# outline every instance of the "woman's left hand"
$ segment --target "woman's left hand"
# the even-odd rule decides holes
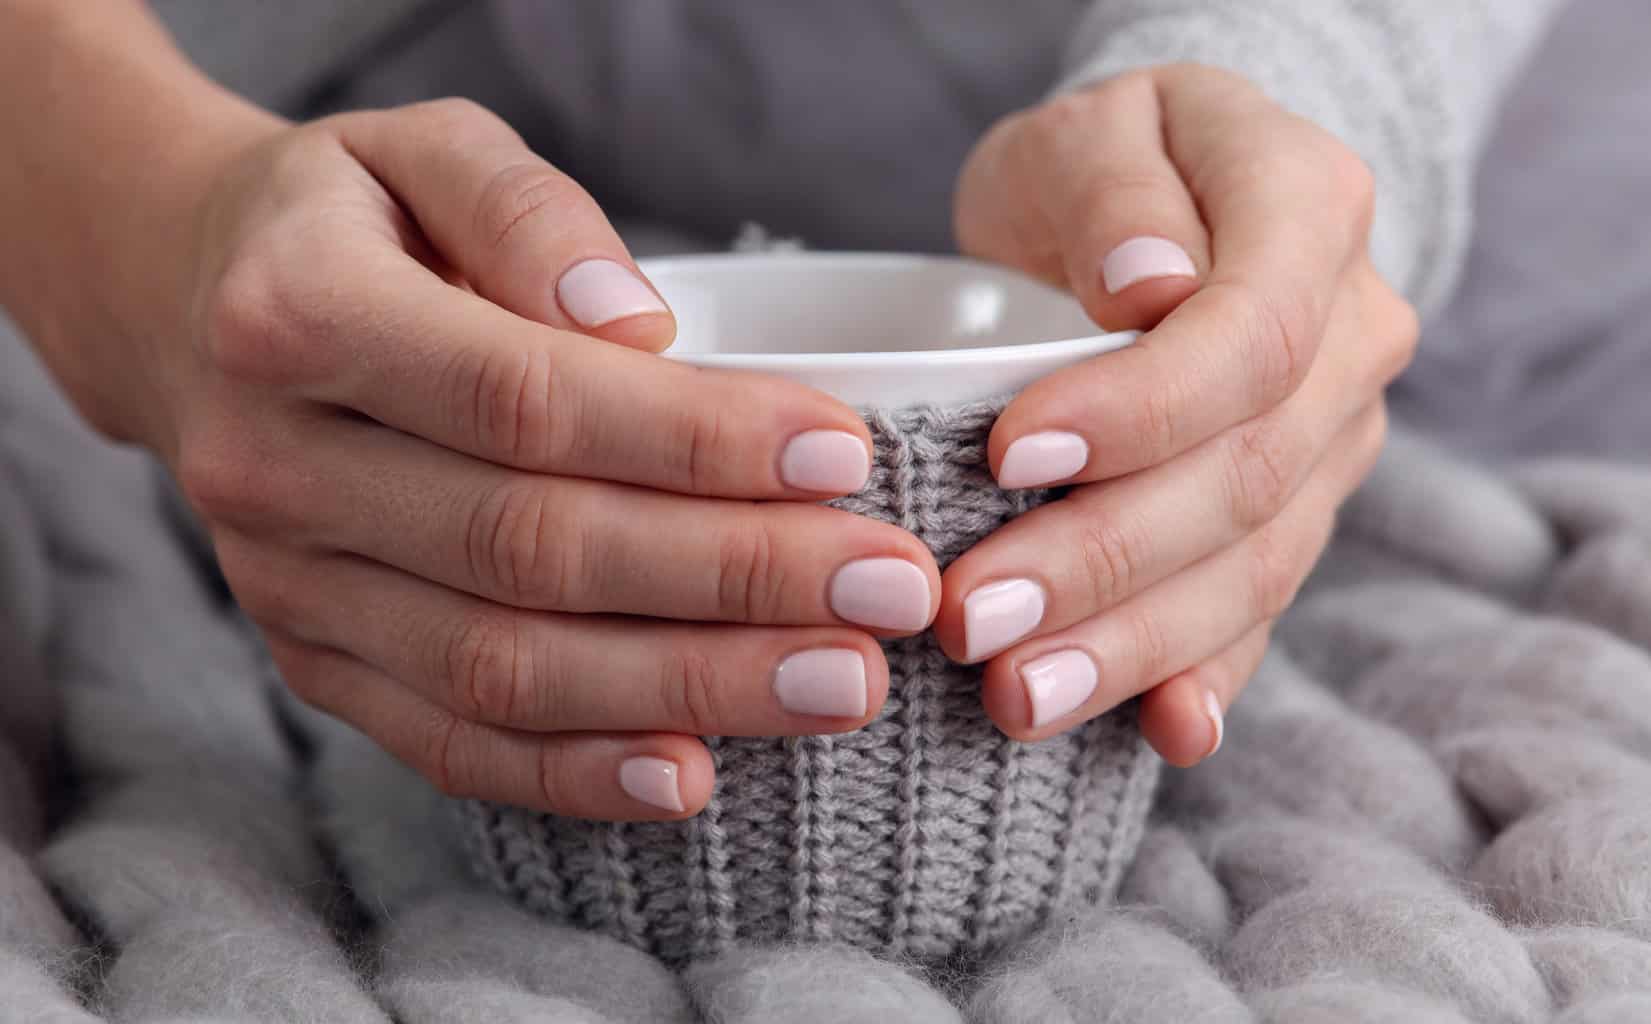
[[[1019,395],[997,420],[989,445],[990,463],[1002,487],[1077,485],[1066,497],[1009,523],[948,568],[936,631],[947,654],[966,662],[986,661],[983,702],[1005,733],[1024,740],[1054,735],[1142,693],[1141,722],[1148,740],[1172,764],[1195,764],[1219,746],[1222,716],[1260,662],[1272,627],[1327,544],[1338,507],[1368,473],[1385,437],[1384,388],[1411,359],[1419,329],[1412,308],[1380,279],[1368,255],[1374,188],[1363,162],[1327,132],[1287,112],[1235,75],[1189,64],[1130,73],[1009,117],[981,140],[962,171],[956,205],[957,234],[965,252],[1009,264],[1072,291],[1099,325],[1146,330],[1138,343],[1043,379]]]

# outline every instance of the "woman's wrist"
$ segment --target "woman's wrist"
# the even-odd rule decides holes
[[[193,136],[184,150],[168,159],[164,172],[146,175],[143,199],[129,207],[104,258],[104,278],[111,286],[108,305],[92,323],[69,322],[72,351],[90,385],[99,386],[97,427],[112,437],[145,445],[165,456],[172,447],[171,411],[182,401],[191,382],[192,349],[202,315],[200,293],[204,264],[209,261],[215,211],[228,179],[248,154],[286,129],[288,123],[234,97],[220,94],[190,100],[187,126],[179,125],[178,134]],[[106,357],[123,370],[110,382]]]
[[[85,417],[99,430],[118,439],[160,446],[167,377],[175,372],[172,348],[185,342],[205,199],[228,165],[283,125],[280,120],[222,89],[189,65],[141,4],[111,2],[50,8],[24,3],[0,11],[0,88],[18,101],[0,113],[0,135],[12,141],[11,159],[0,162],[0,220],[8,225],[0,240],[0,299]]]

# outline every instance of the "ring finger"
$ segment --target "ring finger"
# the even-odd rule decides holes
[[[238,578],[260,581],[242,603],[261,626],[311,645],[349,653],[407,686],[435,706],[472,722],[540,732],[599,730],[657,730],[698,735],[800,735],[848,731],[866,723],[888,693],[887,665],[877,644],[862,631],[835,627],[750,627],[524,611],[488,602],[352,556],[306,557],[267,549],[232,535],[219,537],[220,557]]]

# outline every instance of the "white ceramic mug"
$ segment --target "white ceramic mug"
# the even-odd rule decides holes
[[[921,405],[951,406],[1015,392],[1057,370],[1129,344],[1139,332],[1100,332],[1071,296],[1015,271],[969,259],[900,254],[782,252],[668,257],[642,260],[639,264],[676,313],[679,334],[666,356],[696,365],[768,372],[794,379],[857,407],[900,408]]]

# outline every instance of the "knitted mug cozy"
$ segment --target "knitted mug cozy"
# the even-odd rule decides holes
[[[955,665],[925,633],[884,643],[891,679],[889,698],[876,720],[852,734],[790,738],[708,738],[718,771],[715,792],[703,812],[684,822],[594,823],[479,801],[458,803],[464,839],[476,869],[496,888],[541,916],[609,933],[673,963],[716,955],[734,942],[837,941],[879,952],[927,959],[982,952],[1068,911],[1111,899],[1139,842],[1160,764],[1141,739],[1131,704],[1058,737],[1026,745],[1003,736],[980,708],[980,667]],[[930,547],[942,567],[1008,520],[1051,497],[1051,492],[999,491],[988,472],[985,441],[1002,403],[972,403],[962,407],[867,412],[876,461],[865,489],[832,505],[907,528]]]

